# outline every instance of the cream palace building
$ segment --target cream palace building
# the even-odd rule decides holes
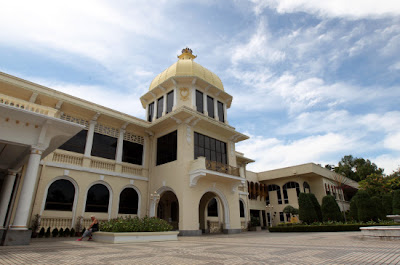
[[[200,235],[204,233],[237,233],[247,229],[251,215],[258,218],[259,226],[263,227],[289,221],[283,210],[288,204],[298,209],[298,192],[313,192],[320,202],[325,194],[333,194],[344,209],[348,209],[347,194],[337,187],[336,174],[313,163],[257,173],[246,170],[246,165],[254,161],[235,150],[235,144],[249,138],[228,124],[228,111],[232,102],[232,96],[225,91],[223,84],[218,76],[196,62],[191,50],[186,47],[178,57],[178,61],[154,78],[147,93],[140,98],[147,118],[143,120],[22,79],[0,72],[0,237],[2,245],[29,244],[31,232],[30,227],[36,215],[40,215],[41,227],[62,228],[75,228],[78,222],[87,227],[92,213],[100,220],[106,220],[120,216],[154,216],[167,220],[182,235]],[[357,188],[357,183],[349,182],[349,186]]]

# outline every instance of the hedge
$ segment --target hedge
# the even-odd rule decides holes
[[[100,224],[100,230],[103,232],[154,232],[171,231],[173,228],[167,221],[153,217],[146,217],[142,218],[134,217],[135,218],[127,217],[124,218],[120,217],[119,218],[108,220],[110,221],[102,222]]]
[[[394,223],[390,224],[353,224],[331,225],[300,225],[286,226],[282,226],[270,227],[269,230],[271,232],[333,232],[356,231],[360,231],[360,227],[377,226],[400,225],[399,223]]]

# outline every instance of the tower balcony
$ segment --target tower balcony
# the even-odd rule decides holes
[[[214,182],[221,182],[231,184],[232,192],[235,192],[238,186],[245,184],[245,179],[240,176],[240,172],[239,168],[213,161],[209,161],[204,157],[198,157],[197,159],[193,160],[191,165],[189,174],[190,180],[190,187],[195,187],[199,179],[207,179]]]

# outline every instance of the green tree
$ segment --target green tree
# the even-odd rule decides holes
[[[287,206],[283,209],[283,212],[286,214],[296,215],[299,214],[299,210],[290,205],[289,205]]]
[[[356,221],[359,221],[358,215],[357,200],[358,197],[357,196],[353,196],[353,197],[350,202],[350,213],[349,213],[351,218]]]
[[[328,195],[323,197],[322,202],[321,209],[322,211],[323,221],[342,221],[343,219],[340,209],[334,197],[330,195]]]
[[[311,201],[309,196],[305,193],[300,193],[299,198],[299,219],[305,223],[309,224],[314,222],[318,220],[318,218],[317,213],[316,213],[312,202]]]
[[[362,158],[356,158],[351,155],[345,155],[341,160],[335,168],[335,172],[343,175],[357,182],[362,180],[373,173],[380,174],[384,173],[382,168],[378,168],[376,164],[371,162],[370,160],[366,160]]]
[[[313,205],[315,211],[317,215],[318,221],[321,222],[322,222],[322,214],[321,207],[316,197],[313,193],[307,193],[307,195],[311,201]]]
[[[400,190],[395,190],[393,193],[393,204],[392,202],[393,212],[391,212],[395,215],[400,215]]]
[[[393,202],[392,193],[387,193],[382,196],[382,203],[385,214],[386,215],[391,215],[393,210]]]

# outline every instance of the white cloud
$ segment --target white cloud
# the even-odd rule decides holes
[[[400,154],[398,153],[396,154],[387,154],[381,155],[377,157],[370,159],[373,162],[379,167],[383,168],[385,169],[384,173],[388,175],[400,168]]]
[[[277,12],[282,13],[286,13],[305,12],[324,17],[344,17],[353,18],[378,17],[392,15],[392,16],[400,14],[400,2],[392,0],[383,0],[379,1],[369,0],[350,0],[352,1],[344,0],[326,1],[316,0],[251,0],[254,4],[254,12],[258,15],[266,8],[276,9]]]
[[[391,134],[386,137],[384,141],[384,145],[386,148],[395,150],[400,151],[400,130],[399,132]]]
[[[340,153],[346,153],[351,151],[357,146],[362,146],[363,144],[358,142],[358,139],[339,134],[331,133],[321,135],[316,135],[310,136],[294,141],[286,141],[275,138],[268,138],[260,136],[253,136],[248,140],[237,145],[237,150],[244,153],[247,156],[257,161],[248,165],[248,169],[257,172],[312,162],[317,163],[328,160],[330,156]]]
[[[239,63],[244,62],[256,63],[261,61],[266,62],[277,62],[281,61],[285,59],[285,53],[281,51],[276,47],[274,47],[274,42],[271,37],[267,31],[267,26],[265,20],[260,20],[256,31],[245,44],[241,44],[234,46],[231,50],[232,55],[231,56],[232,63],[235,65]]]

